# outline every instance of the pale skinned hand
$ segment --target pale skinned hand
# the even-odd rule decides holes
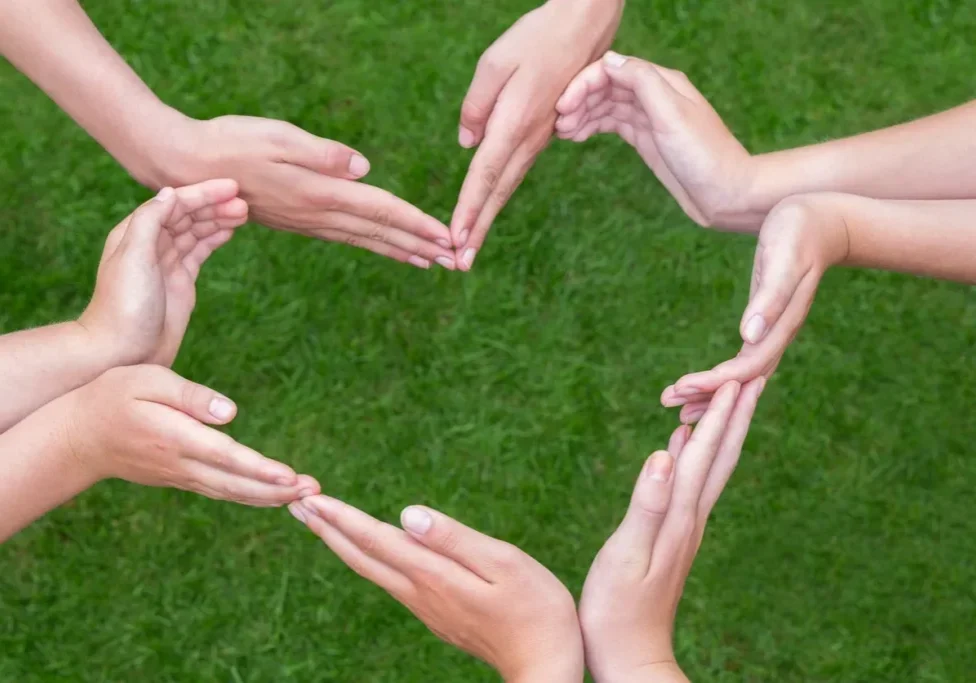
[[[364,156],[346,145],[311,134],[291,124],[276,120],[242,116],[224,116],[203,122],[174,113],[167,139],[179,146],[157,151],[157,170],[138,173],[151,185],[181,185],[215,177],[231,177],[240,184],[240,195],[249,205],[251,219],[268,227],[288,231],[323,240],[344,243],[425,269],[435,262],[452,271],[455,267],[449,232],[444,224],[387,191],[358,181],[369,172],[370,165]]]
[[[749,301],[741,319],[739,331],[744,343],[735,358],[721,363],[710,370],[688,374],[664,390],[661,400],[665,407],[683,406],[680,415],[682,422],[693,423],[701,417],[717,389],[728,381],[747,382],[759,377],[768,379],[776,369],[786,349],[800,330],[812,305],[820,281],[827,268],[844,260],[848,249],[847,231],[843,219],[827,202],[818,202],[799,196],[781,201],[768,215],[760,231],[751,280]]]
[[[231,180],[213,180],[177,189],[166,188],[119,224],[108,236],[99,267],[95,290],[91,301],[78,322],[92,334],[95,342],[113,350],[119,365],[149,363],[170,366],[175,359],[195,305],[195,282],[202,266],[212,253],[232,237],[234,229],[247,221],[247,204],[237,197],[237,184]]]
[[[182,489],[220,500],[227,500],[258,507],[280,506],[320,491],[319,483],[306,475],[297,475],[289,466],[265,457],[208,425],[225,425],[235,418],[237,408],[229,399],[206,387],[191,382],[160,366],[140,365],[114,368],[88,384],[58,399],[63,408],[63,425],[72,455],[94,481],[116,478],[142,485]]]
[[[619,24],[624,0],[551,0],[523,16],[488,48],[481,57],[461,108],[459,142],[465,149],[480,145],[468,169],[451,223],[451,234],[458,256],[458,268],[469,270],[494,220],[552,136],[556,117],[555,105],[565,87],[582,68],[610,46]]]
[[[731,133],[715,110],[683,73],[636,58],[609,52],[577,74],[556,104],[559,115],[555,125],[558,137],[580,143],[599,133],[615,133],[633,147],[690,218],[701,225],[754,230],[755,219],[741,203],[755,176],[754,159]]]
[[[323,540],[340,559],[361,576],[381,587],[418,617],[436,636],[492,665],[506,681],[581,681],[583,676],[583,650],[574,601],[567,589],[551,572],[516,547],[477,532],[434,510],[418,506],[407,507],[400,516],[403,530],[382,522],[340,501],[316,495],[289,506],[293,514]]]
[[[737,464],[764,380],[758,379],[744,386],[731,382],[720,388],[700,424],[691,434],[691,427],[681,426],[672,436],[668,451],[657,451],[648,458],[637,482],[626,516],[596,557],[586,579],[579,608],[588,668],[596,681],[628,683],[687,681],[674,657],[673,632],[676,613],[690,569],[701,544],[709,515]]]

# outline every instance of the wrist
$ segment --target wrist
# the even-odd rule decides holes
[[[505,677],[506,683],[579,683],[584,680],[585,670],[582,654],[578,657],[567,657],[563,655],[546,660],[541,657],[529,668],[513,676]]]
[[[127,148],[129,152],[120,161],[133,178],[143,185],[155,191],[167,186],[178,187],[195,181],[186,179],[194,175],[192,170],[196,160],[196,145],[193,141],[194,129],[200,122],[157,100],[154,106],[146,106],[137,128],[130,132]]]
[[[682,683],[689,680],[674,659],[657,662],[651,662],[630,668],[619,668],[600,674],[591,672],[596,683],[648,683],[652,681],[656,683]]]

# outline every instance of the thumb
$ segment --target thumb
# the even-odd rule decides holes
[[[354,180],[364,177],[370,171],[370,164],[364,156],[354,149],[341,143],[314,135],[296,126],[282,122],[274,122],[280,125],[280,130],[276,131],[279,143],[286,150],[285,161],[328,176]]]
[[[795,253],[788,249],[760,246],[761,252],[756,261],[755,268],[756,290],[745,310],[740,323],[740,333],[744,341],[749,344],[758,344],[775,325],[791,301],[803,276],[798,266]]]
[[[508,569],[514,554],[514,546],[481,533],[464,525],[448,516],[424,506],[411,506],[404,509],[401,515],[401,527],[416,540],[437,553],[455,561],[486,580],[490,581],[502,571]]]
[[[662,75],[656,66],[642,59],[624,56],[609,50],[603,57],[603,63],[607,76],[614,85],[631,90],[635,95],[655,128],[667,127],[668,122],[675,122],[682,114],[681,106],[687,100]]]
[[[503,67],[494,63],[487,52],[479,61],[473,78],[461,107],[459,134],[459,144],[465,148],[470,148],[480,143],[484,136],[486,126],[500,94],[514,71],[512,67]]]
[[[155,197],[142,205],[131,215],[117,251],[123,253],[133,251],[145,256],[150,260],[155,260],[158,240],[163,225],[170,217],[176,204],[176,193],[172,187],[163,187]]]
[[[618,527],[605,544],[603,552],[614,558],[615,562],[645,569],[649,566],[654,545],[670,504],[673,479],[674,457],[666,451],[656,451],[647,459],[636,484],[626,515]]]
[[[180,411],[204,423],[222,425],[231,422],[237,414],[237,407],[230,399],[207,387],[185,379],[167,368],[146,365],[136,367],[136,397],[142,400],[151,401]]]

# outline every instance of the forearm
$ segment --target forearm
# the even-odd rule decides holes
[[[667,661],[648,664],[632,670],[608,673],[600,676],[594,676],[595,683],[689,683],[689,679],[675,661]]]
[[[75,0],[2,0],[0,4],[0,53],[42,89],[137,179],[147,185],[158,185],[163,174],[157,165],[159,153],[152,147],[169,139],[168,131],[185,117],[162,103],[104,38]]]
[[[848,195],[827,195],[818,201],[827,202],[828,210],[835,210],[846,230],[847,244],[841,264],[905,272],[917,275],[976,284],[976,200],[878,200]]]
[[[4,473],[0,480],[0,542],[4,541],[49,511],[63,504],[94,484],[95,480],[73,456],[63,417],[64,406],[58,401],[44,407],[32,414],[0,436],[0,465]]]
[[[85,329],[78,322],[67,322],[0,336],[0,398],[0,433],[45,404],[91,381],[118,363],[114,352],[104,345],[96,343]]]
[[[812,192],[841,192],[882,199],[968,199],[976,197],[976,107],[976,101],[915,121],[852,137],[794,149],[754,156],[753,181],[748,200],[750,211],[761,218],[779,201],[791,195]]]

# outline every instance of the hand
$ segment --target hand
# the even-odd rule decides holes
[[[228,399],[210,389],[183,379],[168,369],[157,366],[131,366],[111,369],[92,382],[58,399],[65,407],[65,428],[73,457],[94,481],[116,478],[148,486],[163,486],[192,491],[216,500],[228,500],[252,506],[280,506],[320,491],[319,483],[306,475],[298,475],[288,466],[265,457],[238,443],[229,436],[204,425],[229,423],[236,414],[236,406]]]
[[[556,116],[555,104],[563,90],[580,69],[610,46],[619,24],[624,0],[550,0],[546,4],[526,14],[488,48],[481,58],[461,109],[459,143],[466,148],[481,144],[469,167],[451,223],[451,233],[462,271],[470,269],[493,221],[520,183],[537,156],[550,141]]]
[[[700,425],[691,433],[690,427],[680,426],[672,436],[668,451],[656,451],[646,462],[637,483],[625,518],[597,555],[586,579],[579,608],[588,668],[596,681],[686,681],[674,658],[672,639],[674,620],[686,579],[701,543],[710,512],[736,466],[764,380],[758,379],[742,387],[734,382],[724,385],[717,393]]]
[[[114,349],[119,365],[149,363],[169,366],[174,361],[195,305],[195,282],[202,265],[213,252],[231,238],[234,229],[247,221],[247,205],[237,197],[237,184],[231,180],[213,180],[177,189],[165,188],[153,199],[143,205],[110,232],[103,251],[92,301],[79,319],[79,323],[93,335],[95,342]]]
[[[440,638],[489,663],[507,681],[581,681],[583,676],[583,653],[574,600],[565,587],[551,572],[514,546],[481,534],[428,507],[407,507],[400,518],[405,531],[379,521],[340,501],[317,495],[290,506],[292,513],[312,530],[355,572],[381,587],[409,609]]]
[[[750,212],[745,201],[755,173],[753,158],[731,133],[716,112],[683,73],[634,58],[608,52],[598,61],[588,66],[568,86],[556,106],[560,116],[555,125],[559,138],[582,142],[597,133],[616,133],[634,148],[691,219],[703,226],[717,226],[732,229],[754,229],[761,219]]]
[[[702,416],[715,390],[730,380],[744,383],[759,377],[768,379],[775,370],[787,347],[796,336],[809,311],[822,275],[828,267],[845,259],[848,247],[847,231],[840,213],[834,209],[830,194],[793,197],[780,203],[770,212],[760,231],[751,282],[749,302],[741,319],[740,331],[744,344],[736,357],[709,370],[686,375],[664,390],[661,400],[665,407],[682,406],[681,422],[693,423]]]
[[[179,140],[179,149],[159,154],[166,168],[157,172],[152,184],[184,184],[214,177],[231,177],[239,183],[241,196],[249,205],[252,219],[269,227],[362,248],[425,269],[434,262],[452,271],[455,266],[449,231],[442,223],[384,190],[356,181],[367,174],[370,164],[361,154],[343,144],[315,136],[283,121],[241,116],[225,116],[202,122],[178,115],[172,124],[169,139]]]

